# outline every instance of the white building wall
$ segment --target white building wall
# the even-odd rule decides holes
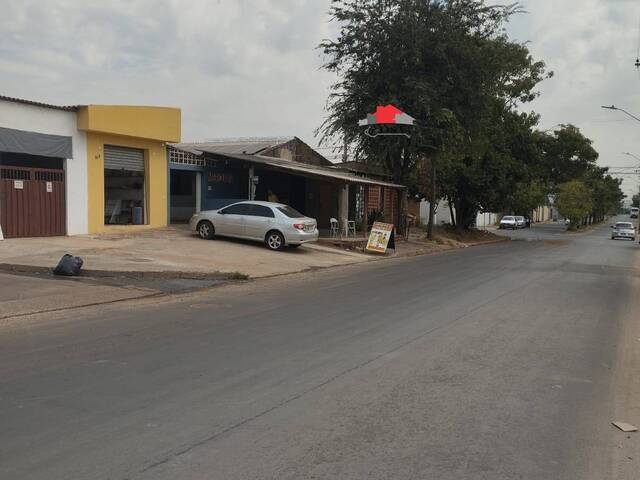
[[[437,207],[436,213],[434,217],[434,225],[452,224],[451,211],[455,211],[446,200],[440,200]],[[500,216],[499,214],[486,212],[487,213],[478,213],[476,220],[476,227],[479,229],[484,229],[496,225]],[[423,200],[420,204],[420,220],[423,225],[428,224],[429,214],[429,202]]]
[[[76,113],[72,111],[66,111],[0,100],[0,127],[40,133],[72,137],[73,159],[65,159],[66,183],[66,197],[67,235],[84,234],[88,233],[88,190],[86,133],[77,129]]]
[[[451,213],[451,209],[447,201],[441,199],[438,203],[434,217],[434,225],[452,224]],[[429,220],[430,203],[424,199],[420,204],[420,220],[423,225],[427,224]]]

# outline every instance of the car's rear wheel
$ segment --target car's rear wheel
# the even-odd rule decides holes
[[[212,223],[208,221],[203,221],[198,224],[197,232],[199,236],[203,239],[209,240],[213,239],[214,235],[215,235],[215,231],[214,227]]]
[[[283,249],[285,246],[285,241],[283,236],[280,232],[276,231],[270,231],[266,236],[265,243],[270,250],[278,251]]]

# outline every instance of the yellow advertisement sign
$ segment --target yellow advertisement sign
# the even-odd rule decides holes
[[[373,225],[366,249],[368,251],[379,253],[385,253],[387,249],[394,228],[394,224],[388,224],[379,222],[375,222]]]

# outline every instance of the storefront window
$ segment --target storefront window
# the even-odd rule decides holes
[[[144,152],[140,150],[121,147],[105,146],[105,164],[104,177],[105,199],[105,225],[138,225],[146,223]]]

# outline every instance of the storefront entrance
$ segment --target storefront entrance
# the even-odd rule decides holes
[[[104,225],[141,225],[146,223],[146,191],[144,150],[106,145],[104,149],[105,156],[104,183],[105,214]]]
[[[170,173],[170,223],[187,223],[193,214],[197,212],[200,200],[199,189],[200,173],[193,171],[176,170],[172,169]]]

